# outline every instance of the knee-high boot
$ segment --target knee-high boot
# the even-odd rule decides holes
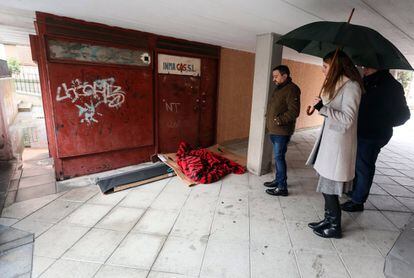
[[[323,220],[318,222],[314,222],[308,223],[308,227],[309,227],[312,229],[318,229],[323,228],[328,226],[330,222],[329,221],[329,212],[326,199],[326,195],[327,196],[329,195],[323,194],[325,200],[324,211],[324,218]]]
[[[326,238],[342,238],[341,221],[341,210],[338,197],[337,195],[332,195],[324,194],[327,210],[328,208],[328,219],[329,225],[314,230],[314,233],[319,236]]]

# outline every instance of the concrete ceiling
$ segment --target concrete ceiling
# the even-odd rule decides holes
[[[378,31],[394,43],[414,66],[414,0],[255,0],[179,0],[175,1],[167,0],[118,0],[114,1],[100,0],[73,0],[67,1],[45,0],[0,0],[0,42],[9,43],[28,44],[27,33],[34,33],[33,21],[34,17],[34,11],[39,11],[117,26],[197,41],[218,45],[230,48],[254,52],[256,35],[271,32],[283,34],[302,25],[315,21],[325,20],[336,21],[346,21],[352,8],[356,8],[352,22],[370,27]],[[287,51],[285,56],[292,57],[297,56],[294,51]]]

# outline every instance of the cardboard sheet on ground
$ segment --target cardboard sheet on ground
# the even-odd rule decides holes
[[[158,154],[158,158],[167,165],[173,169],[177,176],[181,178],[185,184],[189,186],[193,186],[197,184],[197,183],[188,178],[181,170],[176,161],[176,153],[169,153],[167,154]],[[237,163],[245,167],[247,163],[245,157],[238,155],[219,145],[215,145],[208,148],[207,149],[212,152]]]
[[[143,168],[129,172],[115,174],[104,178],[98,179],[97,183],[100,188],[103,194],[107,194],[123,190],[145,184],[167,178],[175,175],[169,166],[162,163],[156,163],[156,164]]]

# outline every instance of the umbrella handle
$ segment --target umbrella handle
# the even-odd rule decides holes
[[[310,106],[308,106],[306,112],[308,116],[310,116],[314,113],[315,109],[314,107]]]

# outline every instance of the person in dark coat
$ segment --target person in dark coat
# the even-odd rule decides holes
[[[275,160],[276,176],[274,180],[269,182],[265,182],[263,186],[270,187],[274,187],[271,189],[267,189],[266,193],[276,196],[288,196],[287,181],[287,169],[285,157],[287,146],[295,129],[296,119],[299,115],[300,111],[300,90],[298,86],[292,82],[290,75],[290,71],[288,67],[284,65],[281,65],[273,69],[272,74],[276,87],[272,95],[268,105],[266,117],[266,127],[273,145],[273,148]]]
[[[390,140],[393,134],[393,127],[404,124],[410,117],[410,111],[407,105],[402,85],[390,74],[388,70],[379,70],[371,68],[364,68],[364,76],[363,80],[364,84],[365,92],[362,96],[359,112],[358,123],[356,172],[353,186],[352,199],[341,205],[342,210],[351,212],[358,211],[363,211],[365,203],[369,195],[375,172],[375,164],[381,150]]]

